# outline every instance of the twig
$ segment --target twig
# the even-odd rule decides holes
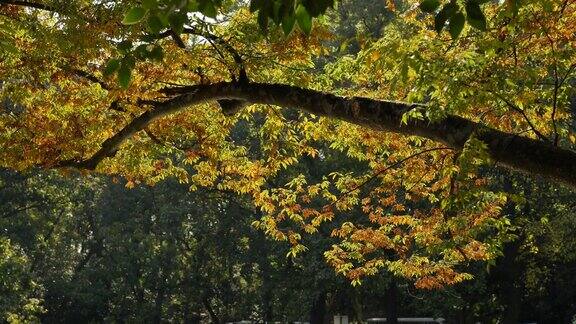
[[[537,136],[539,138],[544,141],[549,142],[550,142],[550,140],[540,132],[537,130],[535,126],[531,121],[524,110],[514,104],[506,98],[496,92],[489,90],[485,90],[493,94],[505,103],[508,107],[521,114],[525,120],[529,125],[531,129]]]
[[[332,206],[346,196],[360,189],[368,184],[377,178],[377,177],[393,168],[398,166],[411,159],[426,153],[442,150],[453,150],[453,148],[447,147],[437,147],[435,148],[427,149],[416,153],[411,155],[396,162],[390,165],[384,169],[374,174],[369,178],[360,184],[353,188],[345,192],[338,197],[335,201],[331,203],[328,207]]]
[[[90,73],[83,70],[74,68],[74,69],[69,70],[72,72],[76,75],[92,82],[99,84],[102,88],[106,90],[110,90],[110,88],[106,83],[99,79],[94,75]]]

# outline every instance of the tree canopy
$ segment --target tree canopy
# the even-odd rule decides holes
[[[507,210],[522,207],[523,199],[498,183],[492,171],[500,166],[574,187],[576,183],[574,109],[576,4],[571,0],[491,1],[388,1],[350,33],[337,22],[346,19],[346,6],[371,6],[370,1],[228,1],[224,0],[64,1],[1,1],[0,11],[1,61],[0,166],[15,169],[56,168],[65,173],[77,169],[125,177],[127,188],[174,178],[194,190],[205,188],[245,196],[260,214],[252,224],[274,238],[291,242],[290,258],[307,250],[306,237],[319,234],[327,223],[339,224],[329,232],[335,240],[324,253],[328,263],[355,283],[383,269],[415,281],[417,288],[435,288],[472,278],[462,265],[495,259],[513,235]],[[322,172],[302,166],[315,161],[323,164]]]

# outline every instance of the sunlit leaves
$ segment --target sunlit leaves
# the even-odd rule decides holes
[[[251,81],[290,84],[348,96],[379,98],[423,103],[416,108],[403,112],[402,127],[421,120],[443,120],[449,113],[480,122],[477,133],[486,125],[521,136],[532,136],[527,119],[547,136],[553,132],[549,122],[552,113],[554,69],[570,84],[574,53],[570,46],[575,25],[572,7],[560,17],[558,7],[552,6],[553,15],[537,3],[523,8],[513,24],[497,3],[430,1],[412,1],[430,16],[415,11],[397,12],[396,19],[386,22],[380,38],[359,30],[356,51],[340,57],[338,38],[329,28],[331,23],[313,19],[327,10],[332,2],[292,1],[252,1],[252,11],[212,1],[175,1],[171,3],[147,0],[134,9],[107,12],[88,34],[80,36],[70,24],[70,35],[87,40],[78,50],[60,29],[39,25],[43,34],[19,33],[14,42],[30,64],[2,62],[3,94],[23,107],[1,116],[3,165],[14,167],[49,166],[63,160],[85,160],[124,125],[151,108],[140,102],[168,100],[164,88],[229,81],[240,68],[224,44],[211,42],[203,33],[211,33],[239,52]],[[321,233],[322,226],[330,226],[334,247],[324,255],[335,269],[357,283],[364,276],[387,271],[414,279],[421,288],[434,288],[469,278],[458,269],[468,260],[492,260],[503,238],[499,236],[508,226],[499,217],[506,197],[490,190],[481,170],[489,167],[486,144],[470,137],[461,152],[439,150],[412,156],[437,145],[420,137],[371,131],[354,125],[264,105],[248,106],[236,116],[224,117],[215,102],[208,102],[159,119],[135,134],[100,165],[98,171],[126,176],[130,187],[142,183],[153,184],[170,176],[196,190],[203,186],[251,198],[254,206],[265,215],[254,224],[276,240],[287,240],[293,247],[290,257],[304,255],[306,236]],[[559,88],[557,116],[564,145],[570,145],[568,91]],[[199,26],[199,33],[181,35],[183,47],[173,41],[184,27]],[[88,78],[74,74],[74,68],[86,71]],[[429,27],[434,20],[440,36]],[[524,116],[501,99],[524,111]],[[124,18],[131,26],[117,25]]]
[[[34,283],[29,275],[30,261],[28,257],[20,246],[12,242],[5,235],[0,238],[0,292],[2,295],[2,301],[0,304],[0,318],[8,322],[18,323],[19,322],[33,322],[38,321],[38,316],[45,311],[41,304],[39,299],[35,298],[34,288],[36,288]]]
[[[140,7],[133,7],[126,13],[123,20],[122,21],[123,24],[127,25],[131,25],[139,23],[144,17],[147,11],[144,8]]]
[[[14,55],[18,53],[18,49],[16,47],[14,43],[14,37],[17,33],[17,30],[14,25],[14,21],[10,21],[3,17],[0,17],[0,57],[4,57],[8,55]]]

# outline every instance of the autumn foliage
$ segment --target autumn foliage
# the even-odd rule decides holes
[[[0,113],[0,166],[16,169],[59,168],[65,174],[72,162],[88,160],[114,134],[159,103],[173,98],[173,93],[182,87],[228,81],[288,84],[349,97],[356,96],[426,104],[404,114],[403,123],[418,119],[441,120],[448,115],[458,115],[488,127],[549,143],[567,150],[574,148],[576,137],[570,103],[574,95],[576,2],[536,0],[517,6],[488,2],[481,5],[485,28],[478,19],[460,23],[468,9],[462,1],[462,17],[455,13],[447,30],[434,31],[435,15],[422,12],[419,1],[394,1],[392,17],[375,35],[367,32],[346,40],[329,20],[331,1],[313,10],[304,2],[276,17],[272,7],[247,7],[232,1],[141,1],[117,1],[109,5],[86,1],[42,1],[44,8],[10,3],[0,5],[0,95],[4,101]],[[283,107],[268,105],[250,105],[231,116],[222,113],[222,104],[211,100],[159,118],[123,142],[120,148],[97,165],[96,172],[127,178],[127,188],[143,183],[151,185],[173,176],[193,190],[203,187],[251,198],[252,207],[265,215],[252,223],[275,239],[290,242],[289,257],[297,257],[306,251],[306,236],[330,235],[334,245],[324,253],[327,262],[357,285],[363,277],[385,270],[413,280],[418,288],[438,288],[472,278],[465,269],[474,262],[494,260],[500,253],[501,245],[514,236],[504,209],[522,202],[494,185],[490,171],[495,166],[485,143],[472,135],[460,150],[429,139],[367,129],[360,126]],[[440,4],[427,12],[438,13]],[[346,48],[352,42],[356,50]]]

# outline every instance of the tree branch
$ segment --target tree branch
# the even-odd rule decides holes
[[[168,33],[172,38],[179,48],[186,48],[186,46],[184,42],[180,36],[175,32],[171,29],[167,31],[169,32]]]
[[[455,115],[450,115],[439,121],[411,119],[407,124],[400,123],[405,112],[423,105],[355,97],[346,98],[314,90],[279,84],[250,83],[246,84],[223,82],[214,84],[165,89],[164,93],[178,95],[173,98],[155,105],[152,109],[137,117],[115,134],[102,143],[101,148],[88,159],[81,161],[65,161],[56,166],[95,169],[104,158],[114,155],[123,142],[158,118],[178,112],[193,105],[213,100],[230,99],[242,100],[254,104],[267,104],[299,109],[315,115],[338,119],[379,131],[385,131],[408,135],[416,135],[436,141],[457,150],[461,149],[472,134],[485,143],[494,161],[510,168],[557,180],[576,188],[576,152],[559,148],[541,140],[536,140],[501,131]]]
[[[543,141],[548,142],[550,142],[550,140],[540,132],[537,130],[535,126],[531,121],[524,110],[519,107],[503,96],[493,91],[489,91],[505,103],[508,107],[521,114],[531,129],[537,137]]]
[[[418,152],[402,159],[373,174],[369,178],[353,188],[343,193],[334,201],[328,206],[332,206],[338,202],[345,197],[367,185],[386,172],[401,165],[405,162],[411,159],[427,153],[442,150],[453,150],[449,147],[436,147],[434,148],[426,149]]]
[[[110,87],[104,82],[98,78],[94,75],[90,73],[80,69],[74,69],[76,68],[69,70],[76,75],[92,82],[98,84],[103,88],[101,89],[110,90]]]
[[[231,45],[227,41],[220,37],[210,33],[202,31],[196,28],[184,28],[182,33],[196,35],[204,37],[212,43],[216,43],[225,48],[225,49],[232,57],[239,70],[239,81],[247,81],[247,77],[245,69],[244,61],[238,51]]]
[[[54,7],[45,4],[33,2],[26,1],[6,0],[0,0],[0,4],[4,4],[11,5],[26,7],[32,8],[59,13],[59,10]]]

